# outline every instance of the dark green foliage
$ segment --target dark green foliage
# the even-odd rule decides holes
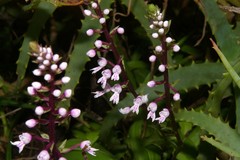
[[[82,112],[80,118],[67,122],[64,126],[64,131],[59,134],[59,144],[63,142],[62,149],[78,143],[83,140],[88,139],[92,142],[92,146],[100,150],[96,152],[96,157],[89,155],[88,160],[113,160],[117,159],[128,160],[154,160],[159,159],[163,160],[174,159],[184,160],[207,159],[236,159],[240,157],[240,93],[237,79],[240,72],[240,64],[239,59],[240,49],[239,45],[240,39],[239,13],[221,8],[228,7],[240,7],[239,0],[204,0],[198,1],[178,0],[168,0],[168,5],[164,12],[166,17],[171,20],[172,28],[169,28],[168,35],[176,38],[175,42],[181,46],[182,50],[177,53],[169,52],[169,81],[181,94],[181,102],[172,102],[173,116],[161,124],[146,119],[147,113],[146,106],[141,107],[139,115],[131,114],[127,116],[120,114],[119,109],[133,105],[134,96],[127,91],[122,94],[119,104],[113,105],[109,100],[111,95],[107,94],[103,97],[95,99],[91,93],[98,89],[96,81],[100,74],[93,75],[89,70],[96,66],[97,59],[86,57],[86,52],[94,47],[95,39],[105,39],[104,34],[85,35],[88,29],[98,29],[102,28],[97,20],[90,17],[83,17],[81,10],[88,7],[83,4],[79,6],[68,6],[56,1],[34,0],[30,2],[7,0],[2,0],[0,4],[0,35],[1,45],[0,50],[2,57],[0,65],[0,135],[1,139],[0,148],[0,159],[10,160],[19,158],[36,156],[38,144],[33,144],[20,155],[8,142],[15,140],[19,134],[28,130],[24,125],[25,120],[34,117],[32,109],[35,105],[35,100],[29,98],[26,94],[26,88],[33,80],[32,71],[36,66],[29,61],[29,42],[36,41],[45,45],[52,45],[53,50],[69,62],[65,75],[71,78],[70,83],[63,85],[62,90],[69,89],[75,90],[73,98],[57,105],[65,108],[72,107],[80,108]],[[148,94],[149,102],[163,94],[164,90],[162,85],[152,88],[146,87],[151,76],[148,58],[154,51],[154,47],[160,43],[157,39],[152,38],[152,32],[149,28],[150,22],[147,15],[150,11],[147,4],[154,4],[161,8],[165,1],[153,0],[101,0],[101,9],[112,8],[107,23],[109,31],[117,26],[124,26],[125,35],[113,35],[114,43],[122,58],[129,80],[138,94]],[[226,65],[221,60],[212,48],[210,37],[214,40],[229,64],[233,67],[230,71],[225,69]],[[65,155],[69,160],[76,159],[83,159],[78,149]],[[156,72],[152,79],[159,81],[163,80],[163,74]],[[164,108],[166,102],[162,101],[158,106],[159,111]],[[236,78],[233,82],[232,75],[233,70]],[[110,51],[108,58],[113,59]],[[206,27],[202,26],[206,20]],[[33,132],[40,132],[36,128]],[[153,71],[157,71],[156,65]],[[194,45],[200,40],[197,46]]]

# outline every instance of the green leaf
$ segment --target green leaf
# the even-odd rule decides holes
[[[232,153],[240,153],[240,136],[236,131],[231,128],[230,128],[228,124],[222,122],[219,118],[215,118],[202,112],[198,112],[193,110],[189,111],[185,110],[180,110],[179,112],[175,113],[175,116],[176,120],[190,122],[209,132],[209,134],[214,135],[216,141],[220,141],[218,142],[222,144],[221,145],[230,148],[228,149],[234,152]],[[233,155],[238,157],[238,155],[235,154]],[[221,149],[223,148],[218,148]]]
[[[220,9],[215,0],[200,0],[202,1],[197,1],[198,6],[199,5],[202,10],[205,17],[210,25],[212,32],[215,37],[217,41],[218,46],[219,46],[226,57],[230,62],[233,62],[238,56],[240,52],[239,42],[240,38],[240,37],[239,33],[238,33],[233,30],[232,30],[231,26],[227,21],[225,13],[221,10]]]
[[[43,27],[48,19],[52,14],[55,10],[56,8],[57,7],[52,4],[48,2],[43,1],[39,3],[33,16],[31,20],[24,38],[22,45],[20,49],[20,53],[19,57],[17,61],[17,70],[16,72],[18,76],[18,81],[20,84],[25,75],[26,70],[28,63],[30,57],[28,53],[30,52],[29,47],[29,43],[32,41],[37,41],[40,33]]]

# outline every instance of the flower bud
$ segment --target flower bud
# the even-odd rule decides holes
[[[158,33],[154,33],[153,32],[152,37],[156,39],[156,37],[157,39],[159,35],[158,34]]]
[[[41,76],[42,73],[40,69],[35,69],[34,71],[33,69],[33,74],[36,76]]]
[[[92,36],[94,34],[94,30],[92,29],[88,29],[86,32],[86,33],[88,36]]]
[[[35,127],[38,123],[35,119],[30,119],[26,121],[25,124],[27,127],[31,128]]]
[[[169,24],[169,22],[168,21],[164,21],[163,23],[163,27],[167,28]]]
[[[152,80],[151,82],[150,80],[147,84],[147,86],[151,88],[155,86],[156,84],[156,82]]]
[[[174,53],[175,52],[179,52],[180,48],[178,45],[174,45],[173,48]]]
[[[76,118],[80,116],[81,110],[79,109],[73,109],[70,111],[70,115],[74,118]]]
[[[67,62],[62,62],[59,66],[59,67],[62,71],[66,69],[68,65]]]
[[[166,40],[167,43],[171,43],[173,40],[171,37],[167,37]]]
[[[58,109],[58,113],[60,116],[65,117],[67,114],[67,110],[64,108],[62,107]]]
[[[62,77],[61,81],[63,81],[61,82],[65,84],[68,83],[70,81],[70,77],[64,76],[66,77]]]
[[[61,157],[57,160],[67,160],[65,157]]]
[[[44,112],[44,110],[42,106],[37,106],[35,109],[35,111],[36,115],[40,115],[39,116],[43,114]]]
[[[64,93],[64,96],[67,98],[71,97],[72,93],[72,90],[70,89],[66,89]]]
[[[97,48],[101,48],[102,46],[102,41],[100,40],[96,40],[94,44],[96,47]]]
[[[97,7],[97,3],[93,2],[91,5],[93,9],[96,9]]]
[[[51,79],[51,75],[49,74],[45,74],[44,76],[44,80],[48,81],[48,83]]]
[[[155,51],[157,52],[161,52],[162,51],[162,47],[159,45],[155,47]]]
[[[120,27],[117,28],[117,33],[120,34],[124,34],[124,28]]]
[[[151,55],[149,58],[150,63],[151,62],[155,62],[156,60],[156,56],[155,55]]]
[[[159,65],[158,69],[160,72],[164,72],[166,68],[165,65],[161,64],[162,65]]]
[[[59,97],[61,95],[61,91],[59,89],[55,89],[52,94],[56,97]]]
[[[28,94],[32,96],[36,94],[35,89],[31,86],[26,88],[28,89],[27,90]]]
[[[90,50],[85,54],[89,57],[92,58],[96,56],[96,51],[94,49],[92,49]]]
[[[180,100],[180,94],[179,93],[175,93],[173,96],[173,100],[176,101]]]
[[[162,28],[161,27],[158,31],[158,32],[161,36],[164,32],[164,29]]]
[[[38,154],[37,159],[40,160],[50,160],[50,156],[47,150],[43,150]]]
[[[103,17],[99,19],[99,23],[102,24],[106,22],[106,19]]]
[[[32,87],[37,90],[39,90],[42,86],[40,82],[32,82]]]
[[[58,62],[60,58],[58,54],[54,54],[52,58],[52,59],[54,62]]]
[[[52,71],[56,71],[58,67],[56,64],[52,64],[50,68],[51,68]]]
[[[49,66],[50,65],[50,61],[48,60],[44,60],[43,63],[45,66]]]
[[[104,9],[103,12],[104,15],[108,15],[110,12],[110,10],[108,9]]]
[[[86,16],[90,16],[92,14],[90,10],[85,9],[84,12],[84,13]]]

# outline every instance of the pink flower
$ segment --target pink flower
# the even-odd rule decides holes
[[[105,88],[107,83],[107,81],[111,76],[111,71],[108,69],[104,70],[103,70],[101,74],[102,74],[102,77],[99,78],[97,82],[97,83],[101,83],[102,84],[102,88]]]
[[[99,150],[90,146],[91,142],[88,140],[84,140],[86,141],[82,141],[80,144],[80,148],[85,152],[89,152],[88,153],[94,156],[96,156],[95,151],[97,151]]]
[[[170,114],[168,109],[166,108],[163,109],[163,110],[159,112],[160,117],[159,117],[154,120],[158,120],[160,122],[158,123],[163,123],[169,115]]]
[[[99,66],[91,69],[92,73],[92,74],[96,73],[107,65],[107,60],[105,58],[101,57],[100,59],[99,57],[98,64]]]
[[[116,84],[112,87],[111,91],[115,93],[110,97],[110,102],[111,100],[114,104],[118,104],[119,102],[119,97],[122,90],[122,89],[121,85],[117,84]]]
[[[30,143],[32,138],[32,137],[29,133],[25,132],[26,133],[21,133],[23,134],[19,135],[19,141],[12,142],[10,141],[11,144],[17,146],[19,149],[19,153],[21,153],[25,146],[25,145]]]
[[[157,104],[155,102],[151,102],[148,106],[147,109],[149,112],[147,118],[147,119],[151,118],[153,123],[153,121],[154,121],[156,117],[155,113],[157,109]]]
[[[114,80],[115,81],[119,80],[119,75],[122,71],[120,66],[119,65],[115,65],[112,70],[113,74],[111,78],[111,80]]]
[[[137,115],[139,112],[139,108],[142,104],[147,103],[148,100],[147,95],[142,95],[144,96],[138,96],[138,97],[134,99],[134,104],[131,108],[131,110],[134,114],[135,111]]]

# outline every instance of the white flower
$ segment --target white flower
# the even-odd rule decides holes
[[[107,83],[107,81],[111,76],[111,71],[108,69],[104,70],[103,70],[101,74],[102,74],[102,77],[99,78],[97,82],[97,83],[101,83],[103,85],[101,85],[103,89],[104,89]]]
[[[170,114],[168,109],[166,108],[163,109],[163,110],[159,112],[160,117],[159,117],[154,120],[158,120],[160,122],[158,123],[163,123],[169,115]]]
[[[50,160],[50,156],[47,150],[43,150],[38,154],[37,159],[40,160]]]
[[[111,91],[115,93],[110,97],[110,102],[111,100],[114,104],[118,104],[119,102],[119,97],[122,90],[122,88],[120,84],[116,84],[112,87]]]
[[[126,107],[125,108],[121,108],[120,107],[119,112],[123,114],[128,114],[131,110],[131,108],[130,107]]]
[[[35,127],[38,123],[35,119],[30,119],[26,121],[25,124],[27,127],[31,128]]]
[[[112,70],[113,74],[111,78],[111,80],[114,80],[115,81],[119,80],[119,75],[122,71],[120,66],[119,65],[115,65]]]
[[[17,146],[19,149],[19,153],[21,153],[25,146],[25,145],[30,143],[32,138],[32,137],[29,133],[25,132],[26,133],[21,133],[23,134],[19,135],[19,141],[12,142],[10,141],[11,144]]]
[[[76,118],[80,116],[81,112],[81,110],[79,109],[73,109],[70,111],[70,115],[74,118]]]
[[[92,143],[88,140],[84,140],[86,141],[82,141],[80,144],[80,148],[85,152],[89,152],[88,153],[94,156],[96,156],[95,151],[97,151],[99,150],[90,146],[91,144]]]
[[[101,57],[100,59],[99,57],[98,64],[99,66],[91,69],[92,73],[92,74],[96,73],[107,65],[107,60],[105,58]]]

